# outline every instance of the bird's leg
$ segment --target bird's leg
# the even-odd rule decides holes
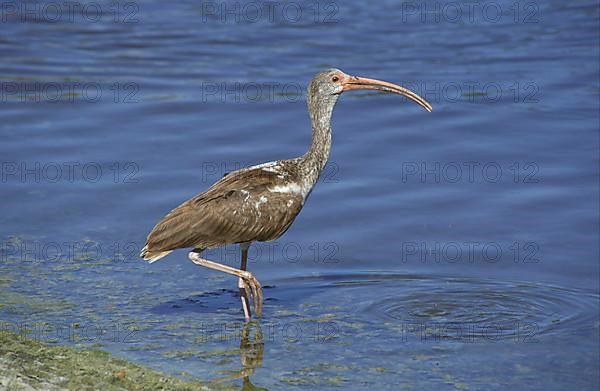
[[[250,321],[251,315],[247,291],[247,286],[242,278],[239,278],[238,283],[239,291],[243,309],[246,321]],[[250,246],[249,242],[240,244],[241,254],[241,263],[240,270],[246,271],[247,265],[247,260],[248,250]]]
[[[197,265],[220,271],[229,274],[234,275],[242,279],[245,285],[250,288],[250,292],[253,298],[255,314],[258,316],[262,316],[262,301],[263,299],[262,288],[260,284],[253,274],[247,271],[238,269],[225,265],[205,259],[200,256],[200,252],[196,251],[191,251],[188,255],[189,260]]]

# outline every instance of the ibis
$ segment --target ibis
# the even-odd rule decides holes
[[[274,161],[245,168],[229,173],[205,191],[184,202],[172,210],[157,223],[148,236],[141,253],[142,258],[152,263],[164,257],[175,249],[191,248],[188,257],[194,264],[237,276],[242,308],[247,321],[251,319],[250,297],[253,303],[253,310],[256,316],[262,316],[263,294],[261,284],[247,268],[248,250],[252,243],[276,240],[286,232],[300,212],[328,161],[332,140],[332,130],[330,124],[333,109],[342,93],[354,90],[376,90],[402,95],[431,113],[432,107],[427,101],[415,93],[398,85],[379,80],[349,75],[338,69],[329,69],[317,74],[311,81],[307,91],[307,101],[312,127],[312,139],[310,147],[304,155],[291,159]],[[201,253],[205,250],[224,246],[239,243],[241,252],[241,264],[239,269],[203,258]]]

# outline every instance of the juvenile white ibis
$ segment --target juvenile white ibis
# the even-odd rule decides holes
[[[249,290],[253,300],[255,315],[262,316],[262,289],[258,280],[246,269],[248,250],[253,241],[271,241],[279,238],[290,226],[302,208],[327,163],[330,151],[332,136],[330,121],[333,109],[341,93],[352,90],[377,90],[399,94],[417,103],[431,113],[432,107],[428,102],[413,92],[397,85],[383,81],[348,75],[338,69],[329,69],[316,75],[310,83],[307,93],[307,100],[312,126],[312,140],[310,148],[304,155],[293,159],[274,161],[238,170],[228,174],[205,191],[186,201],[171,211],[152,229],[140,257],[153,263],[178,248],[193,248],[188,257],[195,264],[227,273],[238,277],[241,301],[246,320],[251,316],[248,295]],[[238,269],[202,258],[202,250],[240,243],[242,266]]]

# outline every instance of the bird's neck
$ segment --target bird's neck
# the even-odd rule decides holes
[[[312,140],[309,150],[300,158],[300,162],[302,169],[304,178],[309,186],[314,186],[327,163],[329,157],[332,141],[331,118],[334,106],[337,100],[337,96],[331,96],[325,99],[315,99],[309,95],[308,102],[308,107],[311,118],[312,130]]]

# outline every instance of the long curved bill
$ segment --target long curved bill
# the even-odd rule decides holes
[[[432,112],[432,107],[426,100],[415,93],[403,87],[387,82],[379,80],[366,78],[363,77],[351,76],[347,81],[343,83],[343,91],[358,90],[379,90],[399,94],[409,99],[423,107],[427,112]]]

